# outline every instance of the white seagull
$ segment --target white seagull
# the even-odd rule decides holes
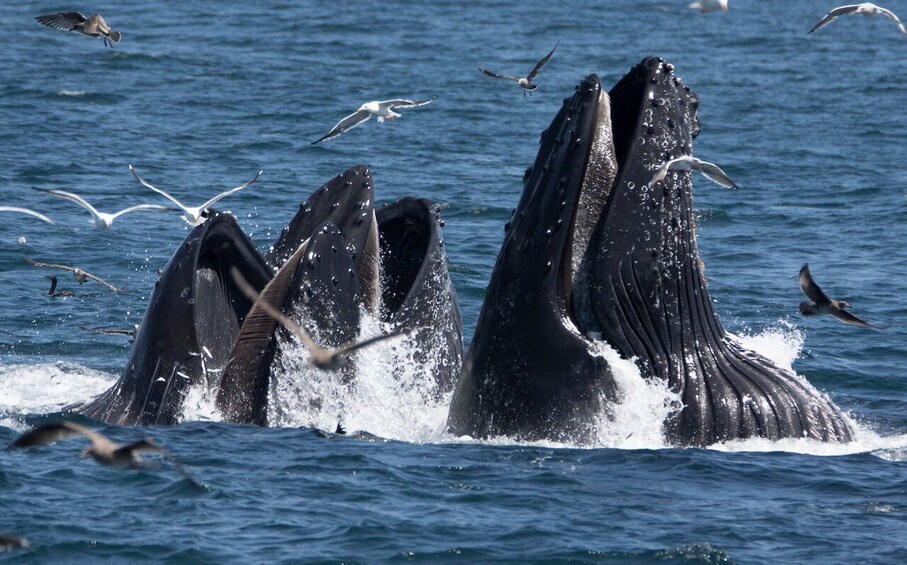
[[[12,448],[21,448],[45,445],[65,438],[81,435],[91,440],[91,445],[82,451],[81,458],[91,457],[101,464],[114,467],[127,467],[139,470],[152,468],[140,457],[140,452],[147,451],[160,453],[173,464],[183,477],[195,485],[199,485],[178,461],[171,454],[152,439],[147,438],[125,445],[116,443],[96,431],[70,421],[61,421],[36,428],[22,435],[11,444]]]
[[[862,3],[855,5],[847,5],[836,8],[830,12],[812,29],[807,33],[812,33],[830,23],[842,15],[861,14],[868,17],[881,14],[895,22],[902,33],[907,37],[907,29],[895,14],[891,11],[871,3]]]
[[[205,221],[207,209],[220,200],[247,187],[253,183],[259,178],[263,171],[259,171],[251,180],[242,185],[223,192],[210,199],[198,207],[187,207],[171,195],[164,191],[152,185],[140,177],[135,171],[130,163],[129,168],[135,178],[143,185],[167,198],[183,211],[183,219],[188,223],[193,226],[199,225]]]
[[[699,0],[701,1],[694,2],[689,5],[689,8],[698,9],[702,13],[707,13],[719,11],[728,11],[728,0]]]
[[[42,214],[29,209],[20,207],[4,206],[0,206],[0,212],[15,212],[25,214],[34,217],[43,221],[50,224],[54,224],[55,222],[46,216]]]
[[[100,14],[95,14],[88,18],[78,12],[65,12],[37,16],[35,19],[44,26],[65,31],[76,31],[91,37],[103,39],[105,46],[112,46],[120,41],[122,33],[112,30]]]
[[[42,192],[47,193],[75,203],[81,206],[88,211],[91,215],[95,225],[102,229],[109,229],[116,218],[122,215],[132,212],[142,210],[168,210],[167,207],[155,204],[141,204],[132,206],[112,214],[100,212],[83,198],[75,194],[60,190],[34,189]]]
[[[480,67],[479,70],[487,76],[494,78],[501,78],[515,81],[524,91],[524,97],[526,92],[532,92],[539,88],[537,84],[531,83],[538,75],[544,65],[548,63],[558,46],[559,41],[552,50],[543,58],[539,61],[526,77],[516,77],[508,75],[500,74],[489,71]]]
[[[649,184],[651,186],[664,179],[669,171],[697,171],[703,174],[707,178],[718,184],[730,188],[737,189],[738,187],[728,176],[726,173],[715,164],[698,159],[689,155],[685,155],[665,162],[659,169]]]
[[[333,127],[326,135],[311,143],[313,145],[325,140],[338,136],[356,127],[369,120],[372,116],[376,116],[378,122],[382,124],[385,120],[392,121],[402,115],[393,110],[397,108],[405,108],[425,106],[435,100],[438,96],[433,96],[428,100],[417,101],[402,99],[396,99],[381,101],[372,101],[364,104],[355,112],[344,118]]]

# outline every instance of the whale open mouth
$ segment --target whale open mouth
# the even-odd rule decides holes
[[[673,66],[660,59],[648,58],[634,68],[607,93],[602,90],[598,77],[592,74],[584,80],[573,99],[580,98],[580,116],[571,116],[564,124],[573,123],[575,129],[571,132],[573,151],[584,158],[582,178],[564,186],[564,198],[571,198],[574,204],[573,214],[568,226],[560,268],[559,292],[562,296],[566,315],[582,334],[600,333],[610,320],[601,320],[596,316],[595,297],[601,284],[599,264],[617,239],[605,240],[610,224],[624,224],[619,230],[623,243],[632,239],[634,227],[626,222],[627,217],[639,214],[628,207],[618,208],[614,203],[626,201],[626,193],[645,193],[650,200],[647,211],[660,224],[664,210],[648,184],[656,169],[667,159],[690,153],[692,140],[699,132],[698,97],[673,74]],[[641,234],[639,240],[651,239],[651,233]],[[671,115],[659,120],[655,113]]]
[[[829,441],[848,441],[854,432],[840,409],[807,383],[729,338],[714,311],[696,247],[690,172],[672,171],[655,183],[655,173],[666,161],[692,153],[692,140],[699,134],[698,98],[674,73],[674,66],[659,58],[645,58],[605,94],[597,75],[586,76],[543,133],[537,157],[525,176],[523,194],[506,229],[505,240],[493,272],[471,346],[452,403],[448,424],[450,431],[478,436],[507,435],[519,438],[582,441],[594,433],[593,421],[619,399],[612,369],[602,359],[597,342],[604,341],[623,358],[634,360],[644,380],[659,379],[683,404],[665,423],[665,435],[673,445],[703,445],[745,437],[807,437]]]

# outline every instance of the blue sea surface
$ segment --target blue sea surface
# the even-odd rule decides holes
[[[394,391],[373,385],[378,401],[342,415],[347,426],[387,438],[325,437],[306,425],[260,429],[201,420],[152,429],[101,427],[120,442],[151,435],[170,449],[206,488],[196,489],[167,463],[148,473],[110,469],[76,458],[84,443],[77,439],[26,451],[0,450],[0,532],[28,537],[31,548],[0,554],[0,563],[166,563],[349,562],[477,562],[834,563],[907,561],[907,212],[907,40],[886,18],[844,17],[810,36],[806,33],[836,2],[732,0],[729,12],[701,15],[683,1],[275,2],[124,0],[83,5],[30,1],[10,3],[0,11],[0,205],[35,207],[60,222],[55,226],[0,212],[0,444],[7,444],[49,412],[99,393],[115,381],[130,352],[127,340],[83,331],[80,326],[130,326],[140,322],[157,274],[189,230],[176,213],[141,213],[120,217],[109,231],[96,229],[79,207],[31,189],[62,189],[80,194],[106,212],[160,199],[130,176],[128,164],[153,183],[194,205],[265,170],[258,183],[222,202],[261,249],[266,249],[311,191],[352,164],[370,165],[379,203],[411,195],[431,198],[443,208],[444,242],[470,342],[507,221],[521,194],[523,170],[534,161],[539,135],[583,76],[597,72],[607,89],[645,55],[664,56],[702,99],[696,155],[720,164],[742,188],[732,192],[695,177],[698,244],[717,311],[725,327],[758,351],[786,363],[848,411],[861,427],[854,445],[829,446],[803,440],[738,442],[709,449],[673,449],[647,435],[606,439],[595,447],[459,439],[444,433],[444,406],[394,405]],[[849,301],[855,314],[884,328],[866,331],[825,318],[800,318],[797,272],[805,261],[828,295]],[[315,146],[309,145],[366,100],[432,97],[438,100],[387,124],[370,123]],[[32,18],[40,13],[74,9],[101,12],[124,39],[112,49],[84,36],[42,28]],[[77,295],[50,301],[44,271],[23,263],[20,257],[78,265],[132,291],[124,296],[61,275],[61,286]],[[559,41],[532,97],[512,83],[481,76],[476,67],[523,75]],[[620,422],[631,429],[658,429],[658,415],[644,406]],[[885,5],[907,17],[907,1]]]

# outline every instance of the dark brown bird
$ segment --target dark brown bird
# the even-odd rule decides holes
[[[58,282],[56,275],[44,275],[51,281],[51,285],[47,295],[51,298],[75,296],[72,291],[65,290],[57,292],[56,293],[56,289]]]
[[[194,484],[198,484],[178,461],[166,450],[149,437],[126,445],[118,444],[97,432],[86,427],[69,421],[61,421],[36,428],[20,436],[10,447],[17,448],[45,445],[59,440],[78,435],[86,436],[92,444],[81,452],[81,458],[91,457],[100,464],[115,467],[127,467],[139,470],[154,468],[141,458],[140,452],[145,451],[160,453],[173,464],[183,477]]]
[[[0,552],[10,551],[14,549],[27,548],[31,546],[27,539],[7,534],[0,534]]]
[[[845,323],[862,327],[872,327],[870,324],[846,311],[850,306],[847,302],[830,299],[813,280],[808,264],[803,264],[799,274],[799,282],[801,290],[812,302],[801,302],[799,306],[800,313],[806,316],[810,316],[822,314],[828,314]]]
[[[112,30],[100,14],[95,14],[88,18],[78,12],[64,12],[58,13],[41,15],[34,18],[42,25],[55,29],[66,31],[75,31],[91,37],[103,39],[105,46],[112,46],[120,41],[122,33]]]

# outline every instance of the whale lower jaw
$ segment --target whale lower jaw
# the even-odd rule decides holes
[[[704,445],[748,437],[780,438],[800,437],[841,442],[853,439],[854,430],[841,410],[807,382],[728,338],[713,309],[696,247],[690,172],[671,172],[663,181],[651,183],[656,170],[668,159],[692,153],[692,139],[699,133],[698,98],[673,72],[673,66],[660,59],[646,58],[604,95],[596,75],[585,78],[543,134],[537,158],[524,179],[524,191],[506,233],[451,406],[447,429],[455,434],[479,437],[508,436],[515,439],[594,442],[596,428],[618,397],[612,370],[598,353],[601,346],[586,336],[595,335],[626,359],[634,359],[644,379],[662,382],[683,404],[663,422],[666,441],[674,445]]]

